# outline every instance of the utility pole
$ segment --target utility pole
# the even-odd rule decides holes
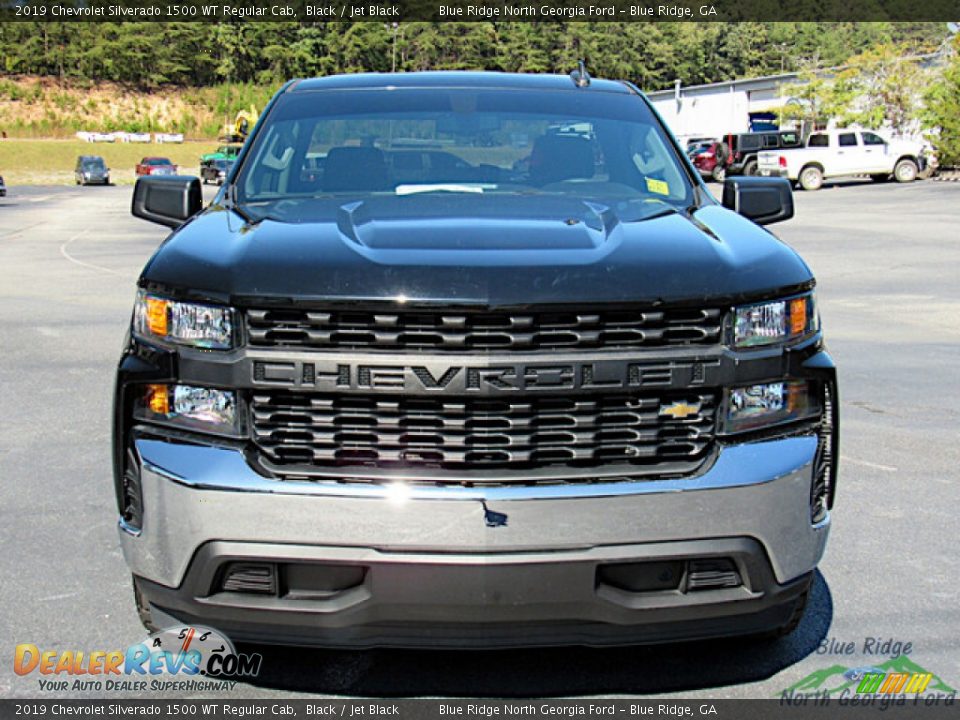
[[[399,24],[398,22],[394,22],[389,25],[391,26],[393,35],[392,40],[392,51],[391,72],[396,73],[396,61],[397,39]]]

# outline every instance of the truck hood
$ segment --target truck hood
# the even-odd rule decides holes
[[[147,265],[140,282],[186,297],[241,304],[259,300],[311,299],[451,302],[488,307],[546,303],[691,302],[753,298],[812,284],[811,271],[793,250],[762,228],[713,203],[690,215],[674,212],[661,203],[602,203],[561,196],[506,196],[441,193],[406,197],[376,196],[360,201],[325,200],[277,212],[282,219],[248,223],[231,210],[216,204],[171,235]]]

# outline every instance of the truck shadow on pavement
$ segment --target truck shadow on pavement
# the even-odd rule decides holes
[[[497,697],[545,697],[619,693],[646,694],[720,687],[764,680],[797,663],[816,650],[831,625],[833,610],[832,599],[825,578],[817,571],[806,613],[796,632],[780,640],[741,638],[649,646],[603,649],[577,647],[486,651],[442,651],[396,650],[338,651],[243,644],[240,651],[262,653],[261,675],[249,683],[261,687],[307,693],[378,697],[438,696]]]

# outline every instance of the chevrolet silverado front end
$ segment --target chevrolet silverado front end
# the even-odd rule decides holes
[[[788,186],[776,179],[729,180],[724,205],[714,201],[642,95],[628,83],[464,72],[338,77],[289,83],[270,104],[213,204],[200,211],[198,182],[177,178],[142,179],[134,195],[134,214],[177,227],[144,269],[116,385],[114,456],[120,535],[142,619],[151,627],[181,621],[212,625],[235,639],[330,646],[499,646],[632,643],[791,630],[799,620],[827,537],[836,482],[837,408],[835,368],[825,349],[810,271],[797,254],[744,215],[766,223],[792,215]]]

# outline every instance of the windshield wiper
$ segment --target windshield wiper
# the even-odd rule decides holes
[[[645,221],[659,218],[673,214],[680,214],[680,210],[672,206],[667,206],[662,209],[649,215],[640,218],[640,221]]]

